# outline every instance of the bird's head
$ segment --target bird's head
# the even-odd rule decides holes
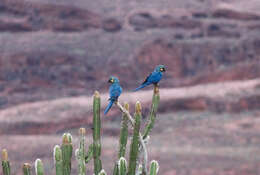
[[[158,72],[165,72],[166,70],[164,65],[158,65],[157,67],[156,65],[155,71]]]
[[[111,76],[108,81],[108,83],[112,83],[111,84],[115,83],[119,83],[119,79],[113,76]]]

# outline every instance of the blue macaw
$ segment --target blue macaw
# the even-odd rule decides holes
[[[166,70],[164,65],[158,65],[150,75],[146,77],[145,81],[137,88],[133,91],[137,91],[151,84],[155,84],[159,83],[159,82],[161,79],[163,75],[163,72],[167,71]]]
[[[110,97],[109,99],[109,103],[106,108],[104,112],[104,114],[108,114],[107,113],[110,109],[112,107],[113,103],[117,101],[119,96],[120,96],[122,92],[122,88],[119,83],[119,79],[113,76],[111,76],[108,81],[110,83],[111,83],[109,90]]]

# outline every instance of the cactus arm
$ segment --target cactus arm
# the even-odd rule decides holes
[[[63,136],[61,148],[62,152],[62,157],[63,171],[63,175],[70,175],[71,171],[71,161],[73,148],[72,143],[72,138],[71,134],[67,133],[66,132]]]
[[[23,171],[24,175],[31,175],[31,165],[28,163],[24,163],[23,166]]]
[[[157,161],[153,160],[152,162],[151,160],[150,169],[150,175],[157,175],[159,170],[159,165]]]
[[[6,175],[10,175],[11,170],[9,161],[8,160],[8,153],[6,149],[3,149],[2,152],[2,162],[3,174]]]
[[[139,137],[142,148],[142,150],[144,154],[144,164],[143,169],[145,174],[147,174],[147,164],[148,156],[146,146],[144,141],[143,138],[142,134],[139,131]],[[120,101],[117,101],[116,104],[119,108],[122,113],[126,114],[127,117],[134,129],[135,125],[135,121],[128,111],[118,102]],[[139,101],[138,103],[140,104]],[[140,106],[141,108],[141,105]]]
[[[152,102],[150,114],[149,120],[145,128],[143,136],[143,139],[146,139],[149,134],[154,126],[155,121],[159,103],[160,100],[159,89],[158,85],[155,85],[154,88],[154,92]]]
[[[119,149],[118,158],[124,157],[125,155],[127,142],[128,136],[128,119],[126,114],[124,113],[123,113],[121,125],[120,137],[119,144]],[[128,111],[129,111],[129,105],[126,103],[125,102],[124,108]]]
[[[88,163],[93,157],[93,144],[90,144],[89,149],[88,147],[88,151],[85,157],[85,163]]]
[[[113,173],[113,175],[119,175],[119,171],[118,162],[116,162],[114,166]]]
[[[127,175],[127,162],[125,158],[123,157],[121,157],[118,162],[119,171],[119,175]]]
[[[94,171],[95,175],[98,175],[102,168],[102,163],[100,157],[101,153],[101,149],[100,132],[101,128],[100,111],[100,96],[98,92],[96,91],[94,95],[93,104],[93,127],[94,125],[93,134],[93,149],[94,167]]]
[[[135,120],[134,131],[131,145],[130,149],[129,162],[128,171],[128,175],[135,175],[136,167],[137,163],[137,159],[139,150],[139,142],[140,136],[139,131],[140,133],[141,114],[141,106],[139,102],[137,102],[136,105]]]
[[[62,151],[59,145],[56,145],[54,148],[54,153],[53,153],[55,165],[56,171],[56,175],[63,175],[63,164],[62,155]]]
[[[85,135],[86,131],[85,128],[80,128],[79,131],[80,136],[80,140],[79,149],[77,149],[76,154],[78,156],[76,156],[78,163],[78,174],[81,175],[85,175],[86,173],[86,168],[85,159],[86,155],[85,144]]]
[[[39,159],[38,158],[35,162],[35,174],[38,175],[44,175],[43,164],[41,160]]]

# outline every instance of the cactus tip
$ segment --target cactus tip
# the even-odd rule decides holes
[[[28,163],[24,163],[23,166],[24,169],[30,169],[31,167],[32,166]]]
[[[3,149],[2,152],[2,160],[4,161],[8,161],[8,153],[6,149]]]
[[[103,169],[97,174],[100,175],[106,175],[106,173],[104,169]]]
[[[100,98],[100,95],[98,91],[95,91],[94,94],[95,99],[96,98]]]
[[[65,144],[72,143],[72,135],[69,133],[64,133],[62,137],[62,143]]]
[[[54,162],[59,161],[62,159],[62,153],[61,149],[59,145],[55,145],[53,153],[54,153],[53,157],[54,155]]]
[[[158,173],[159,169],[159,165],[158,161],[154,160],[152,160],[151,162],[151,166],[153,164],[155,164],[156,169],[156,173]]]
[[[81,135],[85,135],[86,133],[86,129],[84,128],[80,128],[79,131],[80,136]]]
[[[136,113],[140,114],[141,112],[141,108],[142,110],[141,105],[141,104],[138,100],[135,107],[136,107]]]
[[[69,140],[67,136],[67,133],[64,133],[62,137],[62,143],[64,144],[68,144],[69,142]]]
[[[35,164],[35,171],[37,175],[38,173],[38,168],[41,168],[42,164],[42,163],[41,159],[36,159]]]
[[[124,107],[128,112],[129,110],[129,104],[126,102],[125,101]]]

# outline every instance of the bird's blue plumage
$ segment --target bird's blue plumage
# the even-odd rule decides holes
[[[148,76],[147,77],[143,83],[133,91],[137,91],[151,84],[155,84],[160,83],[158,82],[162,79],[163,73],[164,71],[165,73],[165,66],[163,65],[158,65],[150,75]]]
[[[109,92],[110,97],[109,99],[109,103],[104,112],[104,114],[107,114],[110,109],[114,103],[116,100],[117,102],[118,97],[121,95],[122,91],[122,87],[120,86],[118,78],[111,76],[109,80],[110,83],[113,83],[110,85]]]

